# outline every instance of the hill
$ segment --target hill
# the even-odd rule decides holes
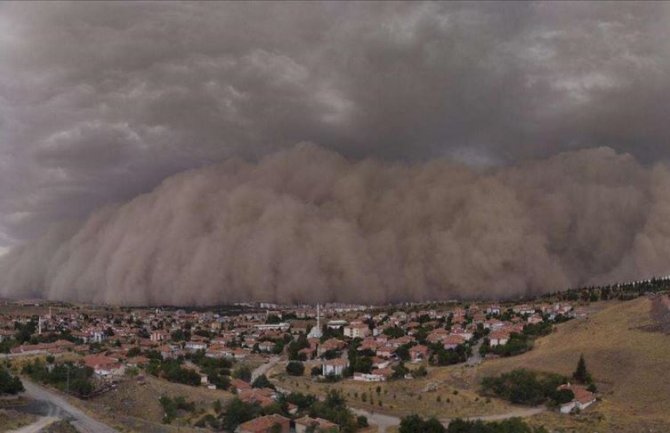
[[[603,400],[577,419],[553,414],[544,414],[537,420],[553,426],[557,424],[581,431],[636,432],[643,431],[667,431],[670,427],[670,346],[670,335],[662,332],[664,327],[658,324],[659,297],[642,297],[631,301],[602,304],[603,308],[584,319],[577,319],[559,326],[556,332],[537,341],[533,350],[520,356],[485,362],[478,371],[477,379],[522,367],[571,375],[582,352],[589,368],[602,392]]]

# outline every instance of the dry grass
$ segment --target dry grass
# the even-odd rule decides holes
[[[31,423],[35,422],[38,418],[37,416],[27,414],[19,412],[9,409],[0,409],[0,432],[8,431],[20,428]]]
[[[651,324],[650,316],[651,302],[647,297],[623,303],[612,303],[586,319],[572,321],[559,326],[557,332],[537,341],[534,350],[521,356],[485,362],[479,369],[475,381],[486,375],[493,375],[520,367],[554,372],[570,376],[575,367],[580,353],[584,354],[589,369],[602,392],[603,400],[579,418],[547,414],[537,418],[552,426],[563,426],[566,431],[606,431],[610,432],[627,431],[642,431],[641,426],[649,426],[645,431],[667,431],[670,426],[670,336],[641,329]]]
[[[234,396],[230,392],[218,390],[210,390],[203,387],[194,387],[173,383],[147,376],[144,384],[140,385],[134,380],[127,380],[120,384],[117,389],[104,394],[91,400],[80,402],[90,410],[123,425],[125,431],[142,431],[147,428],[146,423],[160,425],[163,417],[163,410],[159,402],[160,396],[167,396],[171,397],[182,396],[187,400],[195,403],[196,409],[194,415],[190,418],[179,420],[184,424],[196,421],[212,408],[212,404],[218,399],[224,404]],[[190,431],[183,427],[180,431]]]
[[[277,372],[273,376],[282,388],[299,392],[323,395],[329,389],[336,389],[342,392],[350,406],[371,411],[400,416],[416,413],[426,416],[435,416],[441,418],[464,417],[504,413],[510,410],[510,405],[498,399],[488,399],[480,396],[474,391],[463,386],[459,378],[460,372],[463,368],[429,368],[429,373],[427,377],[410,380],[401,380],[382,383],[366,383],[347,380],[336,383],[322,383],[314,382],[307,376],[296,378]],[[307,363],[306,372],[312,368]],[[365,393],[366,401],[361,400]],[[379,385],[380,392],[376,393]]]
[[[41,431],[41,433],[78,433],[78,430],[74,427],[67,421],[57,421]]]

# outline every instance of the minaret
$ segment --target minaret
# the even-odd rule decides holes
[[[42,333],[42,318],[40,315],[38,318],[38,335],[41,335]]]
[[[323,334],[322,333],[320,321],[320,306],[321,305],[317,304],[317,323],[310,331],[308,335],[308,338],[321,338]]]

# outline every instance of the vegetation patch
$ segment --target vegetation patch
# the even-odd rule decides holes
[[[537,372],[525,369],[517,369],[496,377],[485,377],[481,384],[483,395],[496,396],[516,404],[529,405],[533,406],[545,403],[552,406],[568,402],[574,398],[574,394],[567,390],[558,390],[559,386],[568,382],[567,378],[558,374]]]
[[[93,392],[94,388],[92,380],[93,370],[89,367],[84,367],[76,365],[70,362],[59,364],[49,364],[49,366],[39,359],[35,359],[32,363],[25,364],[21,372],[27,375],[35,381],[53,386],[62,391],[70,393],[80,397],[87,397]]]

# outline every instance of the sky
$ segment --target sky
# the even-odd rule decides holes
[[[475,171],[506,170],[573,152],[605,148],[648,171],[670,158],[670,98],[670,3],[585,2],[435,2],[186,3],[172,2],[1,2],[0,7],[0,251],[43,237],[54,224],[84,221],[100,207],[126,202],[151,191],[171,176],[235,159],[261,164],[267,158],[308,142],[353,164],[368,160],[391,164],[425,164],[443,160]]]

